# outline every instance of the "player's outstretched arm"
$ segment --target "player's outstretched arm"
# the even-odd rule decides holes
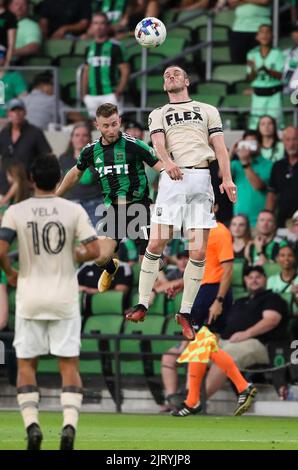
[[[237,199],[237,190],[236,186],[233,182],[231,174],[230,164],[230,160],[228,152],[225,143],[223,135],[218,134],[211,138],[212,144],[214,148],[216,158],[217,158],[222,176],[222,183],[220,186],[220,192],[222,193],[226,192],[231,202],[235,203]]]
[[[165,140],[165,136],[163,132],[156,132],[151,135],[153,146],[159,159],[162,161],[162,166],[170,177],[171,179],[176,180],[183,180],[183,174],[180,168],[174,163],[166,149]]]
[[[56,191],[56,195],[60,197],[62,196],[76,184],[80,179],[83,173],[79,170],[78,170],[77,166],[74,166],[65,176],[61,183]]]

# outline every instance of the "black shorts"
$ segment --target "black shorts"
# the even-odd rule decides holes
[[[219,283],[212,284],[203,284],[200,288],[195,300],[192,308],[191,313],[192,322],[197,329],[199,329],[203,326],[207,326],[211,332],[220,334],[225,328],[229,312],[232,305],[232,293],[230,288],[226,295],[223,304],[223,309],[221,315],[214,321],[209,325],[208,325],[209,309],[215,300],[216,299],[219,287]]]
[[[150,236],[150,221],[151,217],[150,208],[150,201],[142,201],[125,204],[113,204],[107,208],[103,208],[100,222],[96,225],[96,229],[98,236],[105,236],[111,238],[117,242],[116,252],[118,250],[119,244],[125,237],[136,242],[140,255],[144,255]]]

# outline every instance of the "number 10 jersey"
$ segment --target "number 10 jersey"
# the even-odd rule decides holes
[[[84,209],[79,205],[58,197],[33,197],[10,207],[5,213],[0,231],[0,239],[12,242],[16,236],[18,240],[19,262],[19,273],[16,297],[16,315],[24,318],[38,320],[59,320],[73,317],[79,314],[78,303],[78,285],[73,254],[74,245],[76,238],[84,244],[96,238],[96,234]]]

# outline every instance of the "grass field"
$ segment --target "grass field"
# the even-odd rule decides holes
[[[233,417],[216,417],[196,416],[185,418],[174,418],[170,416],[149,415],[105,414],[88,414],[82,413],[76,443],[76,449],[105,450],[184,450],[207,449],[270,449],[282,450],[287,449],[298,450],[298,420],[289,418]],[[25,436],[20,415],[16,412],[0,412],[0,450],[21,450],[26,447]],[[58,449],[60,428],[62,418],[61,414],[52,412],[41,412],[40,417],[44,436],[43,449],[47,450]]]

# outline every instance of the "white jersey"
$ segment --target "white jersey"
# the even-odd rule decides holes
[[[96,234],[84,209],[79,205],[67,200],[53,196],[51,197],[33,197],[11,207],[6,211],[2,222],[1,233],[6,234],[10,238],[16,235],[18,239],[19,257],[19,273],[16,296],[16,315],[26,319],[43,320],[58,320],[70,318],[78,315],[78,284],[73,254],[74,244],[76,238],[84,244],[96,238]]]
[[[221,118],[217,109],[210,105],[196,101],[190,100],[186,102],[176,103],[170,103],[160,108],[155,109],[149,116],[149,124],[150,135],[160,132],[165,133],[166,143],[166,148],[175,163],[180,167],[185,167],[198,165],[206,161],[206,163],[215,159],[215,155],[213,150],[209,144],[209,138],[219,134],[223,135]]]

